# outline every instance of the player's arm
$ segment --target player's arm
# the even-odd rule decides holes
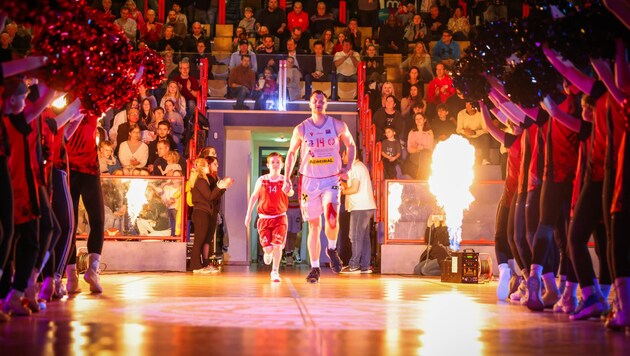
[[[337,131],[340,132],[340,139],[346,147],[348,151],[348,162],[345,167],[344,166],[340,172],[340,175],[345,176],[351,169],[356,157],[356,148],[354,140],[348,129],[347,125],[341,120],[337,120],[336,123],[337,127]]]
[[[288,194],[292,187],[291,177],[296,161],[297,154],[300,147],[302,143],[302,134],[299,129],[302,125],[299,125],[294,128],[290,144],[285,163],[285,172],[282,189],[284,193]]]
[[[249,200],[248,205],[247,211],[244,224],[248,228],[251,222],[251,216],[253,209],[255,205],[258,201],[261,187],[262,187],[262,183],[261,178],[258,178],[255,185],[254,190]]]

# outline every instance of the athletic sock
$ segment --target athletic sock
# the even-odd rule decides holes
[[[328,246],[327,248],[332,250],[336,250],[337,246],[336,247],[337,241],[338,240],[333,240],[327,239],[328,241]]]
[[[543,282],[545,286],[546,292],[554,292],[559,295],[558,287],[556,283],[556,281],[555,276],[553,272],[549,272],[542,275]]]
[[[314,268],[320,268],[320,261],[318,260],[311,260],[311,267]]]
[[[530,267],[530,276],[538,276],[540,279],[542,276],[543,267],[542,265],[532,264]]]
[[[564,294],[566,294],[570,293],[571,296],[575,297],[577,293],[578,283],[574,282],[567,281]]]

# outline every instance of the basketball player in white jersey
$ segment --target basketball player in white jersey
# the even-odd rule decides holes
[[[292,137],[287,155],[285,172],[292,172],[295,164],[298,151],[302,151],[299,171],[302,177],[300,202],[303,219],[309,223],[308,248],[312,267],[306,279],[310,283],[318,283],[321,272],[319,261],[321,246],[320,240],[321,224],[321,215],[324,214],[325,228],[325,234],[328,240],[327,253],[331,261],[330,265],[333,273],[339,273],[342,267],[342,262],[337,253],[336,244],[339,229],[338,222],[338,215],[340,203],[340,179],[347,179],[347,174],[351,168],[355,158],[355,144],[352,136],[344,122],[326,115],[327,101],[326,95],[320,91],[314,91],[310,98],[310,106],[312,115],[294,128]],[[290,173],[284,176],[283,191],[288,194],[293,190]],[[340,141],[346,146],[348,153],[348,163],[343,167],[340,151]]]

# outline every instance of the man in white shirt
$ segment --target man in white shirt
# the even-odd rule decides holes
[[[343,41],[343,51],[335,53],[333,61],[337,70],[337,82],[357,82],[357,71],[358,65],[360,58],[359,54],[353,50],[351,41],[347,39]]]
[[[486,165],[490,164],[489,158],[490,136],[486,128],[481,112],[474,107],[472,102],[468,101],[467,100],[465,109],[460,111],[457,116],[457,126],[456,133],[468,139],[471,145],[475,146],[477,152],[476,157],[477,163],[482,162],[482,164]]]

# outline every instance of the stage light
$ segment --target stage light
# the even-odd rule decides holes
[[[290,140],[283,135],[281,135],[278,137],[273,139],[273,141],[282,143],[287,142]]]
[[[59,110],[65,108],[67,104],[66,96],[64,95],[62,95],[62,96],[53,101],[52,105],[53,107],[54,108]]]

